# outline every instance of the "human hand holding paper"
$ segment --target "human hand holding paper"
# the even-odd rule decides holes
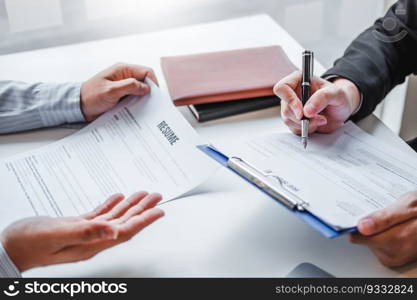
[[[365,245],[369,247],[371,250],[385,266],[392,267],[400,266],[416,260],[417,256],[417,192],[412,192],[406,194],[387,208],[377,211],[360,220],[358,224],[358,229],[359,233],[351,234],[350,239],[352,243]]]
[[[151,91],[149,85],[145,82],[145,78],[148,78],[158,85],[158,82],[152,69],[142,66],[130,64],[116,64],[111,67],[99,73],[84,83],[81,88],[81,107],[86,120],[86,121],[90,122],[94,120],[103,113],[113,108],[124,96],[131,95],[142,96],[147,94]]]

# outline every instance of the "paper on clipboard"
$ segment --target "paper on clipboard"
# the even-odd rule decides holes
[[[259,169],[263,173],[278,177],[285,181],[295,195],[307,202],[307,210],[335,229],[340,230],[355,227],[360,218],[374,211],[387,206],[392,203],[405,193],[417,189],[417,155],[413,156],[397,149],[380,141],[363,131],[350,121],[343,127],[331,134],[313,134],[306,151],[302,146],[298,137],[288,133],[278,133],[240,142],[226,143],[215,145],[229,156],[237,156]]]

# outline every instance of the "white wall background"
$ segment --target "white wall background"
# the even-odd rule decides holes
[[[39,48],[125,34],[150,31],[169,27],[236,17],[264,12],[270,15],[301,42],[304,46],[315,50],[322,63],[328,66],[338,57],[353,38],[384,12],[384,0],[0,0],[0,26],[0,54],[30,49]]]
[[[2,54],[67,44],[121,35],[152,31],[172,27],[219,20],[259,13],[267,13],[287,30],[305,47],[314,50],[319,61],[327,67],[331,66],[332,62],[341,55],[346,47],[362,30],[371,25],[376,18],[382,15],[392,0],[0,0],[0,55]],[[378,110],[378,114],[388,126],[398,133],[401,127],[405,86],[394,90]]]

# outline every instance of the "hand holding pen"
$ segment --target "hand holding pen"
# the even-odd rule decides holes
[[[303,76],[301,71],[295,71],[277,83],[274,88],[274,92],[281,100],[281,116],[283,121],[294,134],[302,135],[301,129],[302,117],[308,118],[308,136],[314,132],[325,133],[329,133],[341,127],[344,123],[358,107],[360,102],[360,93],[355,84],[344,78],[332,78],[331,81],[316,77],[310,77],[310,94],[305,103],[302,102],[302,87]]]

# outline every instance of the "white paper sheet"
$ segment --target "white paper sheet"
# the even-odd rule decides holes
[[[338,229],[354,227],[360,218],[376,210],[383,208],[395,201],[406,192],[417,190],[417,155],[411,155],[386,144],[363,131],[353,123],[349,122],[342,128],[331,134],[315,134],[310,138],[307,150],[303,149],[299,137],[289,133],[273,134],[240,143],[220,145],[219,149],[232,156],[238,156],[268,174],[277,176],[285,181],[287,185],[295,195],[309,203],[307,209],[330,225]]]
[[[151,86],[151,94],[141,98],[131,97],[122,102],[118,106],[78,132],[62,140],[33,151],[11,157],[0,162],[0,196],[3,202],[0,208],[0,229],[17,219],[28,216],[38,215],[61,216],[77,215],[92,210],[114,193],[121,192],[127,196],[134,192],[142,190],[161,193],[166,201],[179,196],[203,182],[217,169],[217,164],[209,159],[194,146],[205,143],[174,106],[168,97],[159,90],[152,82],[148,81]]]

